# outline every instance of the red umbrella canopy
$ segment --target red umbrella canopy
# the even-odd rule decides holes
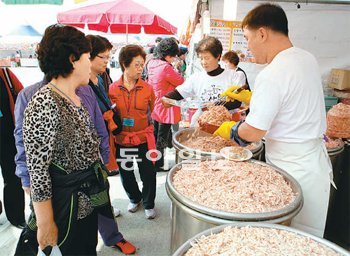
[[[114,0],[116,1],[107,2],[83,7],[59,13],[57,19],[59,23],[73,26],[83,28],[86,23],[90,30],[95,30],[105,32],[107,32],[109,28],[111,33],[134,33],[136,34],[141,32],[141,27],[144,27],[144,32],[147,34],[177,34],[177,28],[150,10],[139,4],[131,0]]]

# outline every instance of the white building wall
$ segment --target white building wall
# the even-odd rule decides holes
[[[306,4],[304,1],[300,3],[300,9],[297,9],[296,3],[284,2],[277,2],[285,11],[287,15],[289,23],[289,35],[294,46],[304,49],[315,55],[319,63],[322,77],[325,82],[332,68],[346,68],[350,69],[350,5],[328,4],[318,4],[310,3]],[[247,13],[253,8],[264,1],[249,1],[239,0],[238,5],[237,20],[242,20]],[[212,18],[222,19],[223,15],[224,0],[210,0],[210,9]],[[251,85],[257,74],[261,69],[258,65],[245,63],[239,65],[247,71]]]

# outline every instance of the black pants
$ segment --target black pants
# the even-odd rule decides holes
[[[8,94],[4,84],[0,82],[0,108],[4,117],[0,117],[0,163],[2,174],[4,181],[4,200],[3,200],[5,212],[8,220],[15,225],[20,224],[25,222],[24,208],[25,206],[24,191],[23,191],[20,179],[15,174],[16,166],[14,160],[16,153],[15,141],[13,133],[14,131],[14,125],[13,118],[11,113]]]
[[[97,215],[95,209],[94,212],[85,218],[77,221],[76,226],[73,233],[74,234],[70,233],[71,236],[60,248],[63,255],[96,255],[97,238]],[[38,247],[37,236],[37,232],[32,230],[27,226],[22,232],[17,245],[16,251],[14,255],[19,256],[33,256],[37,255]]]
[[[97,209],[98,215],[98,230],[100,233],[105,245],[110,246],[114,245],[119,242],[123,239],[123,235],[119,232],[117,223],[114,218],[114,216],[111,205],[110,203],[106,205]],[[32,221],[33,217],[35,219],[34,209],[33,209],[31,201],[30,206],[32,211],[30,216],[28,220],[28,224],[22,231],[16,247],[15,256],[36,256],[38,251],[38,247],[36,227],[34,231],[28,226]]]
[[[154,209],[154,204],[156,192],[156,176],[155,167],[152,161],[147,158],[147,143],[140,145],[136,147],[124,147],[120,145],[117,145],[117,160],[121,177],[122,184],[129,198],[132,203],[137,203],[143,200],[143,205],[145,209]],[[133,156],[135,156],[139,169],[140,176],[143,183],[142,192],[140,192],[135,176],[134,171],[133,160]]]
[[[96,255],[96,248],[98,240],[97,231],[97,213],[95,209],[94,212],[85,218],[77,221],[77,228],[69,245],[65,245],[67,248],[62,250],[62,255],[79,255],[83,256],[92,255]]]
[[[37,241],[37,236],[36,217],[34,211],[33,204],[31,200],[29,205],[31,210],[31,213],[28,219],[27,224],[23,230],[22,231],[20,236],[16,247],[15,256],[36,256],[38,252],[38,247],[39,245]]]
[[[170,147],[172,134],[171,129],[172,124],[166,124],[160,123],[154,120],[153,121],[154,129],[154,133],[156,140],[156,146],[157,150],[161,153],[161,158],[157,161],[156,162],[156,167],[159,168],[164,166],[164,151],[166,147]]]

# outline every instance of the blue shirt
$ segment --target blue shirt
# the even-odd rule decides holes
[[[23,142],[23,134],[22,127],[23,125],[24,111],[34,94],[42,87],[48,83],[44,80],[25,88],[18,94],[16,102],[14,111],[15,115],[15,128],[14,133],[17,151],[15,158],[16,168],[16,174],[21,180],[23,187],[30,187],[30,180],[26,162],[25,148]],[[109,162],[109,138],[104,121],[102,114],[98,106],[94,93],[90,87],[91,86],[81,86],[75,91],[88,111],[94,124],[98,134],[101,139],[100,149],[100,153],[103,160],[105,164]]]

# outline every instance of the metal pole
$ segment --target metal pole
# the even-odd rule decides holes
[[[126,44],[128,44],[128,24],[126,24]]]

